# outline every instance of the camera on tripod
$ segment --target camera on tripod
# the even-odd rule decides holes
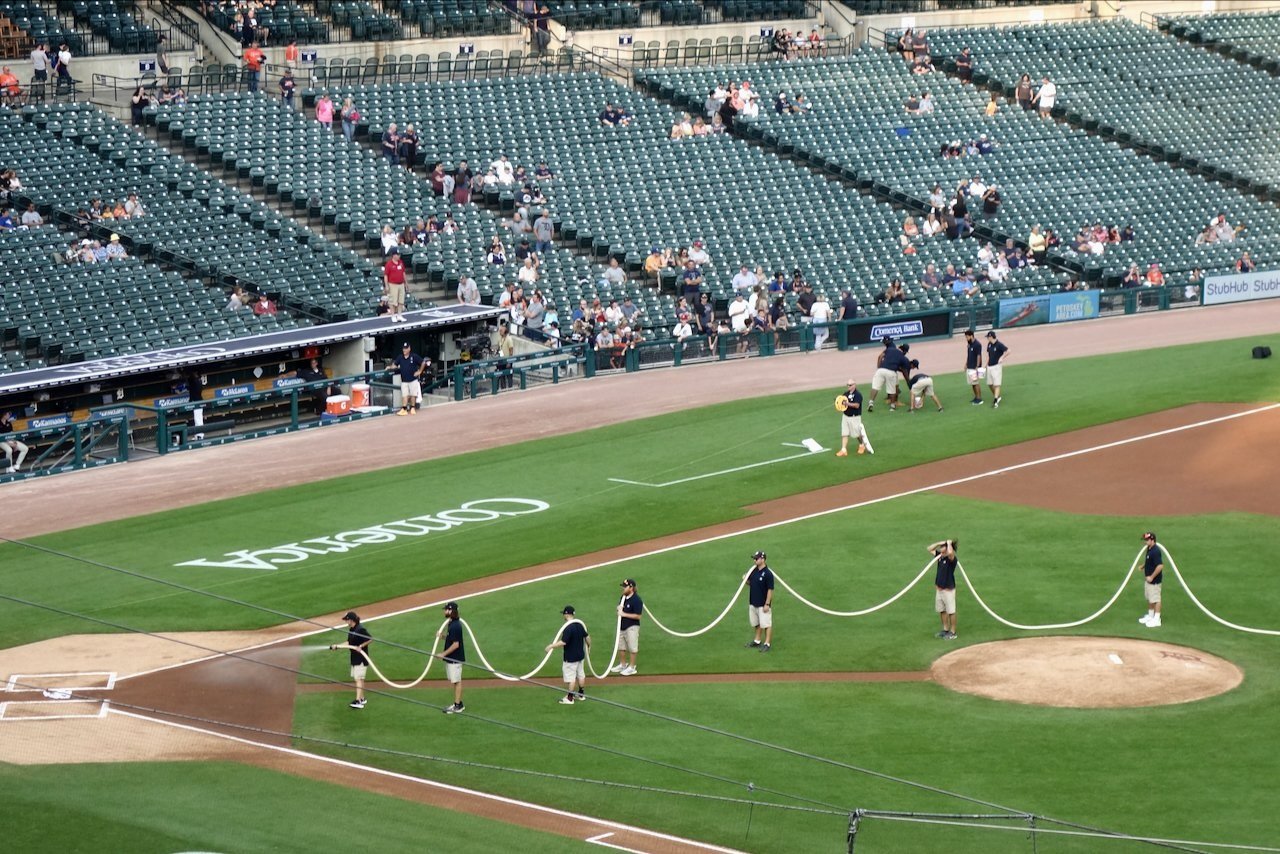
[[[470,361],[483,359],[490,354],[491,348],[489,336],[483,332],[458,339],[459,357],[460,361]]]

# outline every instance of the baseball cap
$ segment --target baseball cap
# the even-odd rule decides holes
[[[353,611],[349,611],[344,615],[343,620],[351,620],[356,622],[360,622],[359,616]]]
[[[913,358],[910,362],[910,366],[913,368],[919,368],[919,361]]]
[[[562,615],[575,615],[575,608],[571,605],[566,605],[562,610]]]
[[[998,337],[994,331],[989,331],[986,336],[989,339]]]
[[[887,335],[881,338],[881,343],[887,346],[893,344],[893,338]]]
[[[752,555],[753,559],[763,559],[767,557],[764,551],[758,550]]]
[[[405,342],[401,345],[403,349],[409,349],[411,348],[411,344],[409,342]]]
[[[1152,531],[1148,531],[1143,534],[1143,539],[1150,539],[1154,541],[1156,539],[1156,535]]]
[[[621,582],[620,586],[627,587],[636,587],[636,583],[634,579],[628,578]]]
[[[444,606],[443,610],[448,611],[452,611],[456,612],[458,610],[458,606],[456,602],[449,602]]]

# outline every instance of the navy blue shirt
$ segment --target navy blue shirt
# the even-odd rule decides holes
[[[363,644],[371,642],[372,638],[368,631],[363,624],[359,623],[348,630],[347,644],[352,647],[358,647]],[[366,664],[365,657],[358,650],[353,648],[349,651],[350,665],[362,665]]]
[[[988,366],[997,366],[1004,354],[1008,351],[1008,347],[1002,342],[997,339],[988,342],[987,347]]]
[[[908,379],[908,386],[912,388],[920,381],[931,377],[926,373],[916,373]]]
[[[863,395],[856,390],[851,393],[847,392],[845,394],[849,402],[849,405],[844,412],[844,416],[853,417],[860,416],[862,411]]]
[[[407,356],[401,355],[395,358],[395,363],[400,372],[400,377],[402,382],[411,382],[418,378],[417,373],[423,363],[422,357],[415,353],[411,353]]]
[[[563,651],[563,660],[568,663],[573,663],[581,661],[585,658],[585,640],[589,635],[582,622],[572,621],[567,624],[561,636],[561,640],[564,644]]]
[[[633,614],[640,615],[643,611],[643,602],[641,598],[638,594],[634,593],[632,595],[623,598],[621,605],[624,614]],[[639,625],[640,620],[637,618],[630,618],[623,616],[620,623],[620,628],[625,631],[627,629]]]
[[[899,348],[892,346],[887,346],[884,352],[884,356],[882,364],[882,368],[894,371],[899,372],[908,365],[906,358]]]
[[[965,369],[976,369],[981,365],[982,351],[982,344],[975,339],[967,342],[966,361]]]
[[[1163,558],[1161,550],[1157,544],[1154,543],[1147,548],[1144,564],[1144,576],[1150,576],[1163,562]],[[1156,576],[1150,583],[1155,584],[1162,584],[1163,572],[1161,574]]]
[[[458,646],[443,659],[448,663],[460,663],[465,662],[465,650],[462,625],[459,619],[454,618],[449,620],[445,638],[445,650],[456,642]]]
[[[768,595],[774,588],[774,576],[770,568],[767,566],[759,568],[753,568],[749,581],[749,605],[757,607],[761,607],[766,604]]]
[[[935,586],[942,589],[955,589],[955,572],[957,561],[954,557],[947,557],[940,552],[936,552],[939,556],[936,565]]]

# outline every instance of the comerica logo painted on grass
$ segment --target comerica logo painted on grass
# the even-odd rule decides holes
[[[363,545],[390,543],[402,537],[421,537],[431,533],[453,529],[469,523],[495,521],[503,518],[532,514],[549,509],[550,504],[536,499],[520,498],[492,498],[465,502],[460,507],[383,523],[363,528],[262,549],[228,552],[219,559],[197,559],[174,564],[180,566],[273,570],[279,565],[299,563],[317,555],[341,554]]]

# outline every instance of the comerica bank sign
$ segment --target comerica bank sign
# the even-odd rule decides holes
[[[473,523],[497,521],[506,518],[538,513],[548,509],[551,505],[540,500],[523,498],[490,498],[466,502],[455,508],[378,524],[362,528],[261,549],[229,552],[214,559],[201,558],[174,564],[180,566],[265,570],[275,570],[278,565],[295,564],[319,555],[343,554],[365,545],[391,543],[403,537],[421,537]]]

